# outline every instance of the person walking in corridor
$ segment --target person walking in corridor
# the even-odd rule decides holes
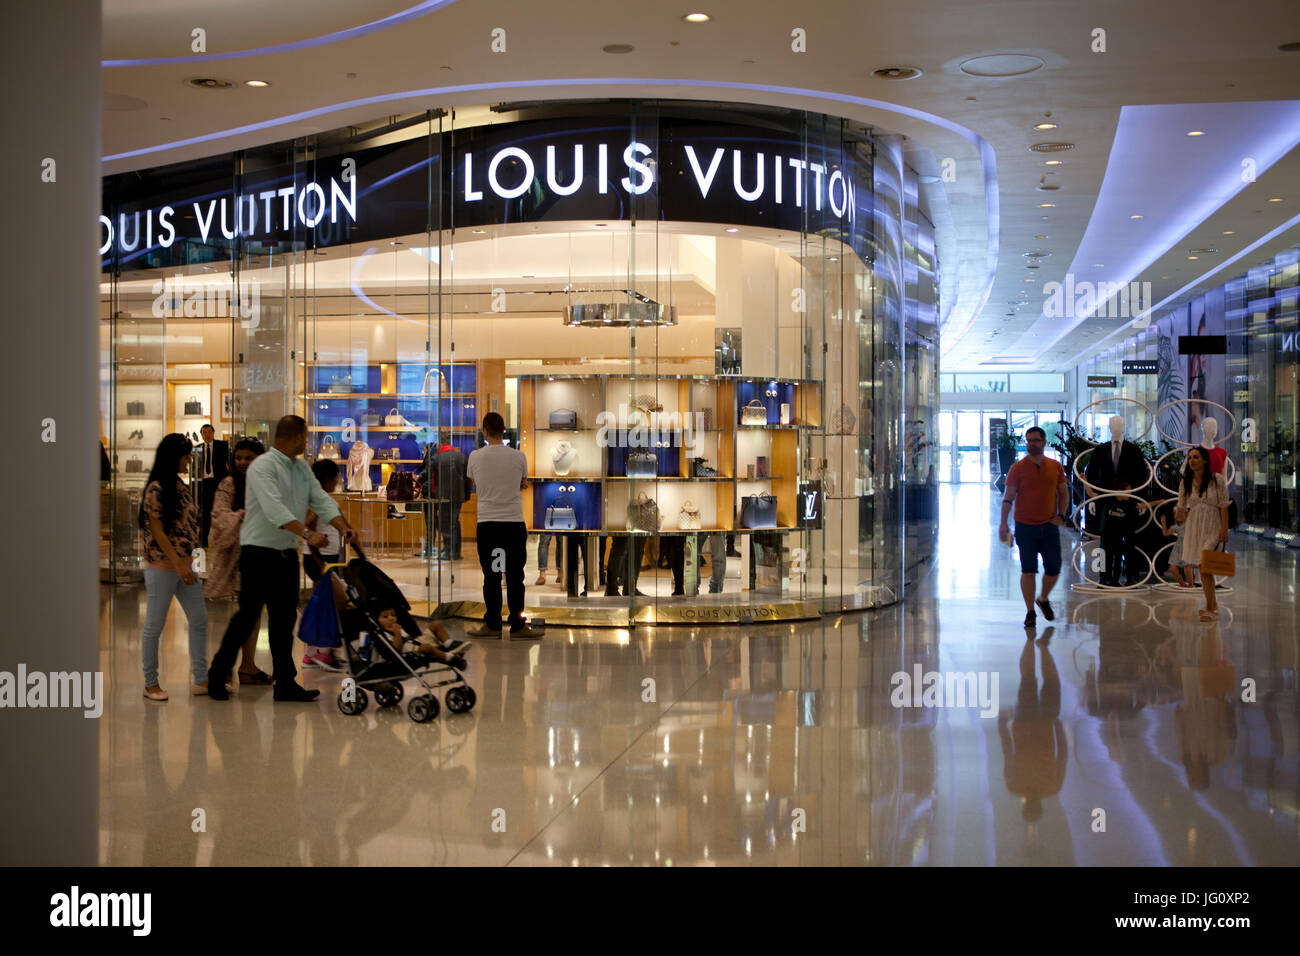
[[[472,636],[499,637],[503,634],[501,584],[503,571],[505,576],[511,638],[523,639],[541,636],[528,625],[523,616],[525,591],[524,575],[528,534],[522,507],[522,491],[527,485],[527,458],[523,452],[505,444],[505,422],[499,413],[489,412],[483,419],[481,428],[488,444],[474,450],[468,458],[467,473],[475,488],[477,496],[477,550],[484,577],[483,593],[486,609],[482,623],[465,631]]]
[[[1015,541],[1019,549],[1021,568],[1021,590],[1027,611],[1024,623],[1025,628],[1036,628],[1035,604],[1049,622],[1055,618],[1049,595],[1060,574],[1062,562],[1059,530],[1069,512],[1070,502],[1069,484],[1063,466],[1058,462],[1045,456],[1046,436],[1043,428],[1031,427],[1024,433],[1028,454],[1012,465],[1007,474],[999,527],[999,540],[1007,543],[1011,537],[1007,521],[1015,504]],[[1042,558],[1043,579],[1040,597],[1035,599],[1035,584],[1039,554]]]
[[[293,629],[297,614],[299,575],[298,544],[304,540],[318,549],[327,545],[326,536],[305,527],[308,509],[338,529],[345,542],[352,542],[354,534],[331,497],[322,488],[308,465],[300,457],[306,450],[308,433],[305,419],[292,415],[281,418],[276,425],[273,448],[253,461],[246,476],[245,515],[240,532],[240,576],[239,609],[230,622],[208,672],[208,695],[214,700],[228,700],[225,683],[240,648],[265,605],[269,613],[269,639],[274,667],[274,700],[307,702],[316,699],[320,691],[307,690],[297,683],[297,672],[293,659]]]

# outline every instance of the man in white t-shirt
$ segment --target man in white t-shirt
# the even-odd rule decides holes
[[[474,485],[477,499],[477,549],[484,577],[483,592],[486,611],[482,623],[467,629],[467,634],[483,637],[502,637],[501,577],[504,568],[511,639],[540,638],[523,617],[525,591],[524,574],[528,533],[523,514],[522,490],[527,487],[527,459],[523,452],[505,444],[505,422],[500,414],[491,411],[483,418],[482,429],[488,444],[470,453],[466,473]]]

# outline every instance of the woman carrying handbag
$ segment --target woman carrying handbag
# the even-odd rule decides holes
[[[245,437],[235,444],[232,456],[233,471],[219,483],[214,499],[209,534],[209,574],[203,584],[204,595],[209,599],[237,597],[239,588],[238,572],[240,552],[239,537],[244,517],[246,478],[249,465],[265,450],[259,441]],[[240,685],[270,685],[272,678],[256,666],[255,654],[260,628],[260,616],[242,647],[239,679]]]
[[[1185,472],[1179,496],[1176,518],[1185,522],[1183,541],[1183,554],[1188,557],[1202,555],[1202,583],[1207,605],[1199,611],[1199,620],[1207,624],[1217,619],[1218,607],[1213,574],[1207,573],[1204,564],[1204,552],[1212,552],[1229,540],[1228,511],[1230,500],[1224,477],[1213,473],[1207,452],[1198,445],[1188,449]]]

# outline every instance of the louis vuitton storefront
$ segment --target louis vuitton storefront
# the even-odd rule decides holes
[[[529,608],[556,623],[616,625],[796,618],[899,601],[906,571],[933,551],[932,486],[906,434],[933,434],[937,399],[937,277],[933,231],[899,140],[814,113],[693,104],[604,102],[431,113],[106,180],[100,225],[103,262],[101,432],[112,466],[104,484],[103,575],[121,584],[136,578],[142,557],[132,518],[155,445],[168,431],[195,435],[210,422],[221,439],[264,436],[283,413],[303,414],[311,430],[308,458],[335,458],[344,477],[336,494],[371,556],[425,613],[478,617],[481,579],[473,544],[476,501],[430,483],[421,464],[440,449],[474,450],[483,414],[498,410],[529,463]]]

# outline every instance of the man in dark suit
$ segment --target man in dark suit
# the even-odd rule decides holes
[[[1126,491],[1145,485],[1150,475],[1150,469],[1140,449],[1134,443],[1123,439],[1124,425],[1122,417],[1114,416],[1110,420],[1111,441],[1097,445],[1092,450],[1084,472],[1090,498],[1110,492]],[[1148,573],[1144,563],[1133,559],[1133,533],[1137,502],[1135,498],[1107,498],[1094,507],[1100,511],[1100,533],[1107,564],[1100,578],[1102,584],[1118,587],[1122,568],[1129,583],[1135,583]]]
[[[205,424],[200,431],[202,443],[195,448],[193,456],[195,475],[201,482],[201,539],[203,546],[207,547],[213,505],[217,489],[222,479],[229,473],[228,462],[228,442],[215,440],[215,430],[211,424]]]
[[[421,480],[427,498],[431,499],[431,505],[426,511],[426,546],[431,552],[434,546],[431,525],[435,523],[440,541],[438,557],[444,560],[461,560],[461,546],[460,510],[468,499],[471,485],[467,476],[467,455],[450,443],[446,435],[426,447],[421,468]]]

